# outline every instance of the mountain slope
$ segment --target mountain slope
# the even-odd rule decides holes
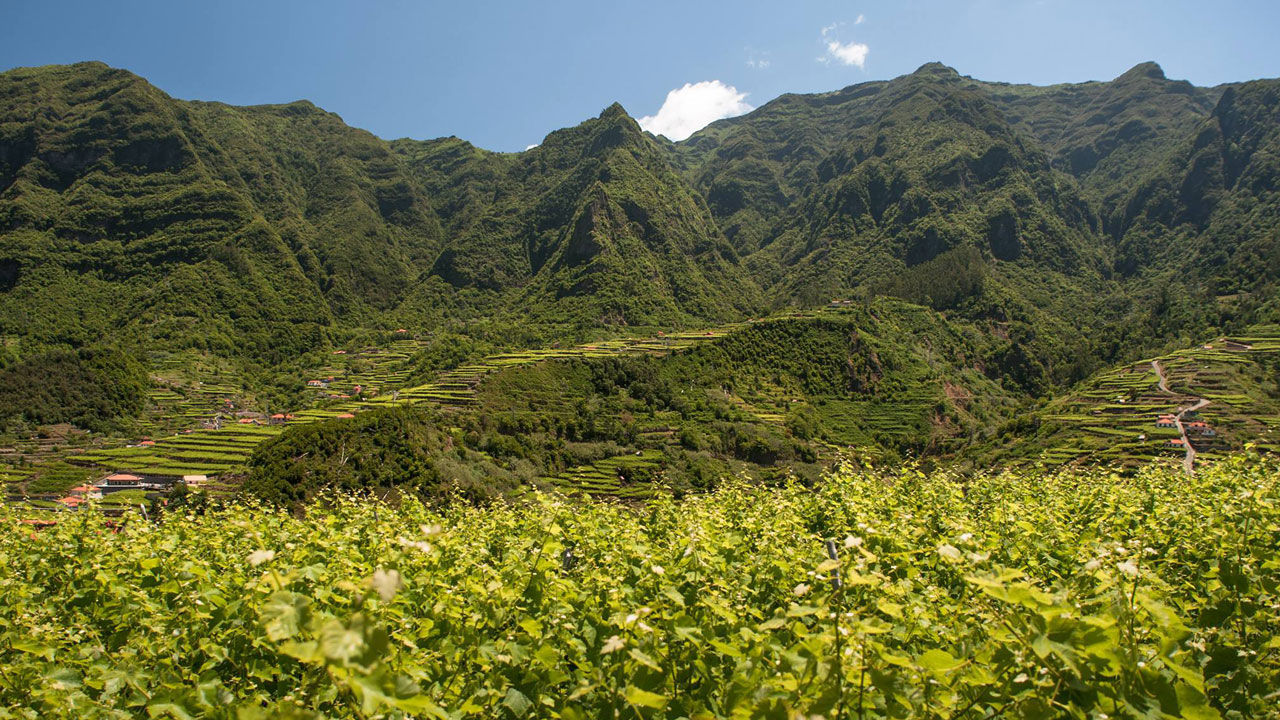
[[[454,234],[431,271],[457,288],[474,288],[498,293],[519,287],[512,298],[523,312],[542,318],[585,317],[601,322],[621,324],[687,322],[695,318],[720,320],[742,315],[759,305],[758,290],[739,266],[737,255],[716,226],[705,205],[672,168],[655,141],[642,133],[633,119],[616,103],[594,120],[550,134],[540,146],[516,157],[491,155],[452,140],[428,142],[398,141],[395,146],[422,174],[433,177],[440,215]]]

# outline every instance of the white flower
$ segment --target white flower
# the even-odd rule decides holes
[[[622,649],[625,645],[624,641],[617,635],[614,635],[607,639],[601,649],[601,654],[608,654],[616,651]]]
[[[1014,683],[1019,684],[1027,682],[1029,678],[1026,673],[1019,673],[1013,680]]]
[[[810,591],[811,586],[805,583],[800,583],[793,588],[793,594],[798,597],[802,597]]]
[[[402,546],[415,548],[425,553],[430,553],[433,549],[430,543],[423,541],[416,541],[403,537],[398,538],[398,543]]]
[[[1118,564],[1116,568],[1129,577],[1136,577],[1138,574],[1138,568],[1136,564],[1131,561],[1127,561]]]
[[[248,555],[248,560],[251,565],[255,567],[260,565],[273,559],[275,555],[274,550],[258,550]]]
[[[652,565],[651,569],[653,573],[660,576],[664,574],[665,572],[664,568],[659,565]]]
[[[390,601],[403,584],[400,573],[396,569],[388,570],[379,567],[370,579],[369,584],[379,595],[384,602]]]

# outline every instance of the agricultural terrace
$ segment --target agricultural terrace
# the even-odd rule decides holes
[[[1074,463],[1094,463],[1133,469],[1160,457],[1181,457],[1182,449],[1170,446],[1170,441],[1179,438],[1178,429],[1157,427],[1157,419],[1204,399],[1209,401],[1196,418],[1215,430],[1213,437],[1191,436],[1198,450],[1197,461],[1220,459],[1252,442],[1263,449],[1280,453],[1280,399],[1268,392],[1275,380],[1266,376],[1268,366],[1274,364],[1280,354],[1280,328],[1260,325],[1249,332],[1098,373],[1038,414],[1040,429],[1016,441],[1010,449],[1026,463],[1038,462],[1053,466]],[[1169,393],[1160,390],[1153,360],[1165,371]]]

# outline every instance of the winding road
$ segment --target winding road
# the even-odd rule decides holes
[[[1175,423],[1186,450],[1183,462],[1184,471],[1189,475],[1194,475],[1194,463],[1196,452],[1190,441],[1182,420],[1186,413],[1197,411],[1210,404],[1210,401],[1202,398],[1196,398],[1196,403],[1178,409],[1174,417]],[[1166,394],[1174,395],[1175,393],[1168,387],[1166,375],[1158,360],[1152,360],[1151,365],[1157,376],[1159,389]]]

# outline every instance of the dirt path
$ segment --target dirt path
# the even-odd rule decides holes
[[[1186,451],[1183,463],[1184,472],[1189,475],[1194,475],[1194,463],[1196,452],[1190,441],[1182,420],[1186,413],[1197,411],[1210,404],[1210,401],[1202,398],[1196,398],[1196,403],[1178,409],[1174,417],[1175,423]],[[1169,389],[1166,376],[1158,360],[1154,360],[1150,363],[1158,378],[1158,386],[1161,391],[1168,394],[1175,394]]]

